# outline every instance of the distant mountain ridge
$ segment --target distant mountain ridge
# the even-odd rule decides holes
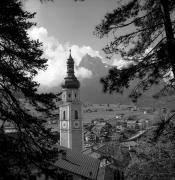
[[[102,61],[103,60],[98,57],[91,57],[90,55],[86,54],[82,59],[79,65],[81,67],[83,67],[89,70],[93,73],[93,76],[98,77],[100,78],[106,74],[107,74],[107,73],[111,66],[102,62]]]

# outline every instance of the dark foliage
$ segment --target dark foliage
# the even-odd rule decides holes
[[[174,59],[175,55],[175,41],[174,37],[175,29],[175,19],[173,14],[175,10],[175,0],[169,0],[165,1],[161,0],[140,0],[142,1],[134,0],[127,1],[121,0],[119,6],[110,13],[107,13],[101,23],[95,28],[95,34],[102,39],[105,36],[113,37],[110,43],[103,49],[109,59],[115,54],[120,54],[122,58],[128,62],[130,62],[128,67],[121,69],[114,68],[110,70],[108,75],[101,79],[105,92],[117,92],[121,93],[126,88],[128,88],[134,79],[138,79],[138,84],[133,90],[130,97],[135,100],[145,91],[149,89],[154,84],[156,84],[166,78],[165,88],[171,91],[174,87],[174,78],[170,74],[171,70],[175,76],[175,63]],[[162,93],[162,95],[166,95],[166,93]]]
[[[175,114],[169,114],[169,115],[166,119],[164,114],[164,116],[159,123],[159,127],[158,129],[154,127],[154,128],[147,130],[147,131],[137,142],[137,147],[134,148],[130,150],[130,152],[132,159],[130,162],[129,166],[127,168],[125,173],[128,179],[138,180],[143,179],[141,180],[153,179],[158,180],[162,180],[167,179],[165,180],[173,179],[175,176],[175,168],[174,164],[175,158],[175,140],[174,142],[175,136],[175,129],[174,118]]]
[[[169,135],[169,139],[171,135],[171,139],[174,139],[175,136],[175,127],[172,121],[174,121],[175,119],[175,113],[171,113],[167,118],[161,118],[157,125],[157,127],[155,131],[154,132],[153,141],[158,141],[158,140],[162,135],[163,134],[168,135],[164,132],[168,130],[167,129],[171,130],[169,133],[168,131]],[[173,133],[174,135],[172,135]]]
[[[106,123],[105,126],[102,127],[100,131],[100,136],[103,137],[104,137],[105,141],[109,141],[110,139],[110,137],[108,136],[110,136],[112,132],[112,128],[113,128],[111,124],[110,123]]]
[[[31,173],[31,169],[36,167],[48,174],[52,174],[55,167],[51,164],[55,159],[57,153],[57,149],[53,149],[56,141],[50,130],[46,128],[46,121],[44,120],[50,114],[49,110],[55,108],[53,101],[56,95],[50,94],[37,94],[37,90],[38,84],[32,79],[37,73],[38,70],[45,70],[47,60],[41,57],[43,53],[41,49],[41,44],[37,41],[32,40],[28,37],[27,30],[35,24],[30,21],[34,16],[35,14],[24,11],[22,7],[22,2],[19,0],[2,0],[0,3],[1,10],[0,11],[0,173],[0,179],[8,180],[9,179],[26,179]],[[14,130],[16,132],[10,133],[6,133],[6,126],[8,123]],[[21,101],[19,98],[19,94],[22,99]]]

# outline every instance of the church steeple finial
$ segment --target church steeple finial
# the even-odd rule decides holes
[[[69,56],[68,60],[73,60],[71,53],[71,49],[69,49]]]
[[[69,49],[70,55],[71,57],[71,49]]]

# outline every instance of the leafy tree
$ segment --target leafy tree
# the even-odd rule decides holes
[[[98,137],[92,132],[89,134],[89,142],[93,144],[96,143],[97,143],[97,141]]]
[[[23,10],[22,5],[22,1],[18,0],[1,0],[0,5],[1,9],[0,14],[0,173],[1,171],[0,179],[4,180],[13,179],[26,179],[31,173],[31,169],[36,167],[48,174],[55,168],[52,163],[58,151],[53,148],[56,141],[48,128],[46,128],[46,121],[44,120],[50,113],[50,109],[54,108],[53,99],[56,97],[52,94],[37,94],[37,88],[39,84],[33,80],[34,76],[37,75],[37,70],[45,70],[47,60],[42,57],[43,51],[40,49],[42,44],[37,41],[32,40],[28,37],[27,30],[36,24],[30,21],[34,16],[35,14]],[[15,133],[6,133],[6,127],[7,122],[15,129]],[[19,100],[19,95],[22,97],[23,101]],[[32,108],[34,112],[30,112]]]
[[[175,41],[174,37],[175,27],[175,20],[174,16],[175,8],[175,0],[130,0],[128,1],[120,0],[118,4],[118,8],[114,9],[112,13],[107,13],[101,23],[97,27],[96,25],[95,34],[102,39],[105,35],[112,41],[107,45],[103,49],[109,59],[114,55],[118,54],[129,63],[128,67],[121,69],[115,67],[110,70],[108,75],[101,80],[105,92],[123,92],[124,89],[129,87],[133,79],[139,79],[138,83],[130,95],[133,100],[136,100],[142,93],[150,88],[154,84],[158,84],[162,79],[166,79],[166,84],[159,94],[164,95],[169,91],[174,92],[175,77],[175,63],[174,59],[175,55]]]
[[[112,133],[113,128],[111,124],[110,123],[106,123],[101,129],[100,132],[100,136],[103,136],[105,139],[105,141],[109,141],[110,139],[110,137],[109,137]]]

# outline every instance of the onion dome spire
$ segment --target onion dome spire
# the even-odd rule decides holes
[[[67,58],[67,73],[68,77],[74,77],[75,76],[74,73],[74,61],[71,55],[71,48],[70,51],[69,49],[70,53],[68,60]]]
[[[63,79],[65,79],[65,81],[62,85],[62,88],[70,88],[75,89],[73,88],[78,89],[80,86],[80,82],[79,82],[74,74],[74,61],[71,55],[71,48],[70,51],[69,49],[70,53],[68,60],[67,58],[67,76]]]

